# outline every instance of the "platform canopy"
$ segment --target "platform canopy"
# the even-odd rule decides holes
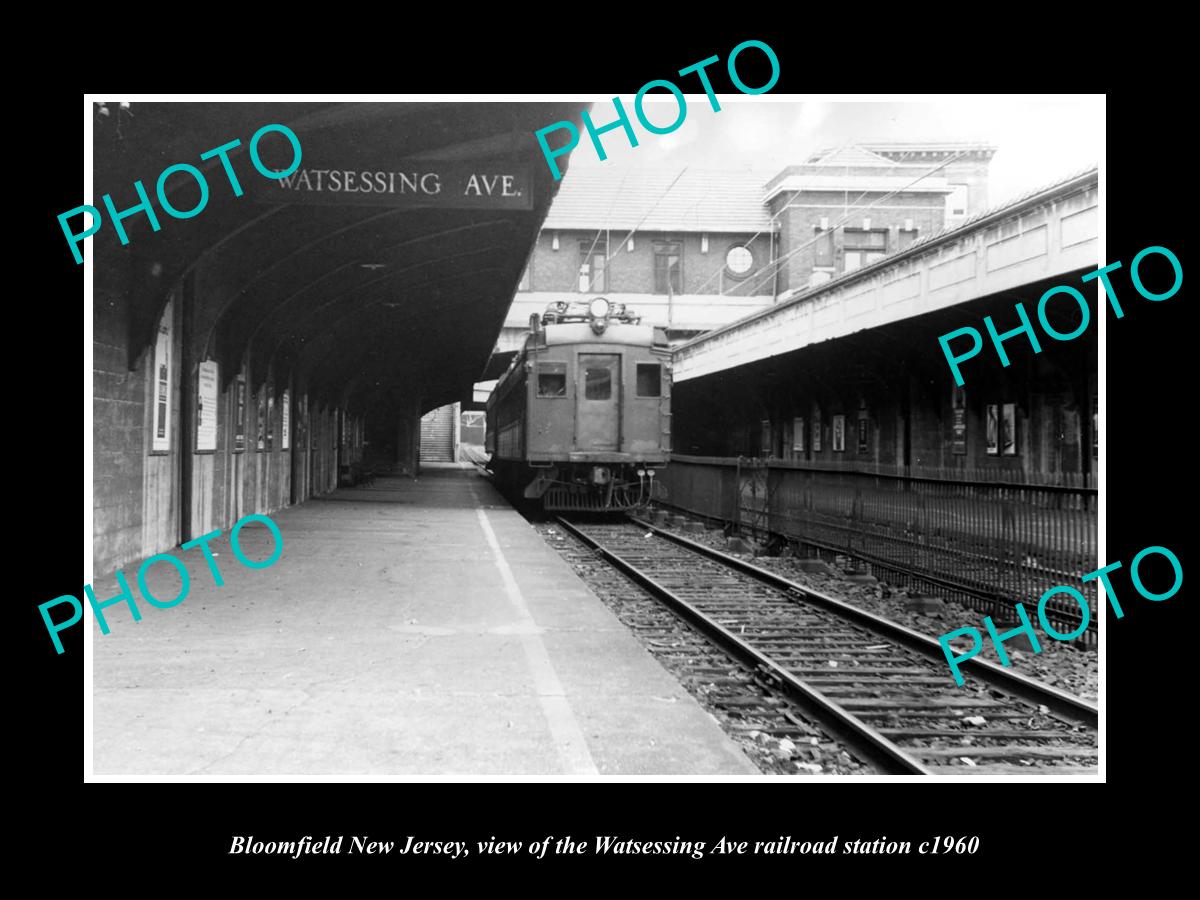
[[[245,365],[254,390],[270,377],[278,385],[292,379],[314,393],[359,406],[373,393],[402,390],[426,409],[471,396],[472,384],[481,377],[531,248],[556,189],[532,132],[564,118],[578,122],[583,103],[317,102],[141,102],[97,117],[94,144],[94,204],[107,192],[118,211],[139,203],[134,181],[142,181],[162,228],[156,232],[143,212],[123,219],[130,243],[121,245],[109,220],[86,248],[96,254],[96,304],[119,295],[129,304],[129,368],[154,339],[156,324],[172,290],[182,290],[188,312],[184,352],[192,360],[217,359],[225,384]],[[253,134],[268,124],[282,124],[295,133],[302,149],[300,166],[285,180],[269,179],[258,173],[248,152]],[[165,214],[154,190],[161,171],[180,162],[200,169],[209,189],[207,204],[190,219]],[[191,210],[202,198],[195,177],[181,170],[165,181],[166,198],[178,210]],[[285,133],[264,134],[256,148],[265,167],[282,172],[295,158]],[[245,193],[236,197],[219,154],[202,161],[202,153],[239,139],[226,156]]]

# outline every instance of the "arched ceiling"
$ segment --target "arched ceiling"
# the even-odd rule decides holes
[[[251,380],[256,389],[272,369],[277,387],[295,373],[313,390],[335,399],[378,390],[420,397],[423,410],[470,396],[470,385],[481,377],[530,250],[559,183],[552,179],[532,132],[564,118],[578,122],[583,103],[135,103],[118,139],[113,121],[96,125],[94,185],[98,196],[109,191],[118,210],[136,203],[133,181],[140,178],[152,198],[159,171],[177,162],[188,163],[203,171],[210,188],[208,205],[190,219],[172,219],[153,200],[162,229],[155,233],[140,213],[124,221],[131,243],[120,246],[108,221],[95,238],[97,283],[130,295],[130,366],[149,342],[168,291],[186,276],[193,308],[188,330],[192,359],[217,358],[227,380],[249,350]],[[317,171],[437,172],[445,192],[435,197],[359,196],[313,191]],[[304,189],[288,189],[256,172],[247,153],[250,137],[263,125],[279,123],[294,130],[302,146],[301,169],[315,173]],[[201,198],[194,182],[182,173],[167,181],[168,199],[177,209],[190,209]],[[245,195],[235,197],[219,158],[201,161],[199,154],[236,138],[243,144],[228,155]],[[287,167],[292,154],[281,134],[268,134],[259,146],[264,164],[277,170]],[[487,175],[492,196],[475,196],[461,187],[469,174]]]

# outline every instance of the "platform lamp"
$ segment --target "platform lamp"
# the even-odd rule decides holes
[[[132,123],[133,115],[130,102],[122,101],[117,104],[115,115],[109,103],[103,102],[95,103],[94,120],[98,127],[106,127],[112,124],[114,137],[118,140],[123,139],[122,126]]]

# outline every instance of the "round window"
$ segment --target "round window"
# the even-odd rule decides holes
[[[752,253],[749,249],[743,246],[735,246],[729,249],[726,258],[726,265],[730,272],[735,275],[743,275],[750,271],[753,267],[754,262]]]

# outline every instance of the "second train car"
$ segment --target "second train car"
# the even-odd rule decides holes
[[[531,315],[531,331],[523,348],[495,388],[487,404],[487,448],[491,453],[489,467],[503,485],[541,503],[546,510],[617,511],[633,508],[655,497],[655,476],[668,462],[671,445],[671,364],[667,334],[663,328],[640,324],[638,315],[599,296],[589,301],[562,301],[550,304],[543,316]]]

